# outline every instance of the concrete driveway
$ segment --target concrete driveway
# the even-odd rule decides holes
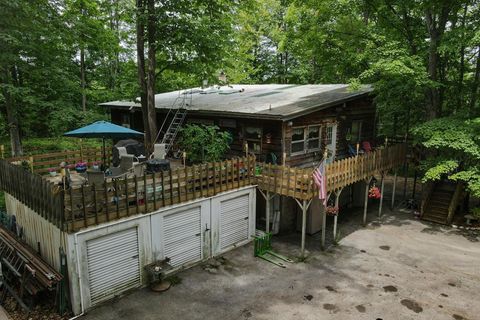
[[[387,213],[380,222],[376,221],[364,229],[352,222],[341,225],[345,236],[337,247],[321,253],[316,237],[308,238],[309,257],[306,262],[291,263],[285,270],[253,256],[252,244],[230,252],[223,257],[183,272],[179,274],[181,282],[163,294],[152,293],[147,289],[140,290],[89,312],[85,319],[261,319],[458,319],[480,319],[480,246],[478,234],[460,232],[455,229],[445,228],[415,220],[408,214],[399,212]],[[294,257],[299,253],[299,235],[287,237],[274,238],[274,247],[277,252]]]

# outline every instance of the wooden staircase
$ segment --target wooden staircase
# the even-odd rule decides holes
[[[431,187],[426,197],[422,203],[421,214],[421,219],[424,220],[446,225],[451,223],[462,192],[462,185],[449,182],[438,182]]]

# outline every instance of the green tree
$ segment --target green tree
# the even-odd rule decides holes
[[[180,148],[186,152],[188,161],[192,163],[198,163],[206,161],[206,162],[222,160],[229,149],[232,138],[229,132],[218,130],[220,129],[216,126],[192,125],[188,125],[181,129],[179,143]]]

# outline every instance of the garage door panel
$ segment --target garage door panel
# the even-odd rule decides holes
[[[220,242],[220,249],[223,250],[237,243],[248,240],[249,236],[249,195],[247,194],[235,198],[224,200],[220,202],[220,224],[219,228]]]
[[[201,216],[201,206],[188,209],[164,216],[163,227],[164,256],[170,258],[170,264],[175,267],[187,263],[195,262],[201,260],[202,256]]]
[[[88,277],[89,281],[90,297],[92,306],[102,301],[110,298],[127,290],[141,285],[138,240],[138,232],[136,227],[87,241],[86,245],[87,251]]]

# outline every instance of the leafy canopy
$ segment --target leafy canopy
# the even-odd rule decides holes
[[[222,160],[229,149],[232,138],[230,133],[225,131],[220,131],[219,127],[215,126],[210,126],[190,124],[192,125],[187,125],[181,129],[179,142],[180,148],[184,150],[187,154],[187,161],[194,163],[217,161]]]

